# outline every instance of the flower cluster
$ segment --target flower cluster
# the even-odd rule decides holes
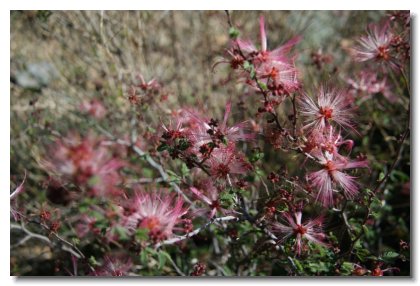
[[[318,93],[316,102],[306,94],[300,99],[301,113],[305,118],[303,129],[307,132],[307,140],[304,145],[303,150],[313,158],[322,168],[321,170],[309,173],[307,177],[311,185],[317,192],[316,200],[322,202],[323,205],[330,206],[333,204],[333,192],[338,191],[337,187],[341,188],[347,198],[353,198],[357,195],[358,187],[354,177],[344,172],[345,170],[364,167],[368,167],[368,162],[363,159],[355,161],[350,160],[347,156],[340,154],[340,147],[343,145],[349,154],[353,146],[352,140],[343,140],[340,131],[335,130],[338,127],[343,130],[354,130],[352,120],[352,109],[346,99],[346,94],[340,91],[321,88]]]
[[[236,143],[240,141],[249,141],[253,139],[255,135],[248,129],[249,122],[242,122],[228,127],[228,120],[231,109],[231,104],[227,103],[223,120],[220,124],[216,119],[209,119],[202,116],[197,112],[192,110],[182,110],[176,114],[174,119],[176,123],[168,126],[163,126],[163,133],[161,137],[161,143],[157,151],[167,151],[173,159],[178,158],[184,161],[190,169],[196,167],[210,175],[215,179],[221,179],[228,180],[233,177],[244,174],[253,168],[246,160],[244,156],[236,147]]]
[[[229,59],[224,61],[230,63],[231,68],[237,71],[240,78],[254,90],[264,93],[263,106],[259,108],[259,112],[270,112],[294,92],[298,91],[301,87],[301,83],[298,78],[298,71],[294,63],[294,59],[290,54],[291,49],[300,41],[300,37],[293,38],[283,45],[278,47],[273,50],[268,50],[264,19],[261,15],[260,22],[261,47],[257,48],[251,41],[238,38],[232,40],[231,45],[227,52]]]

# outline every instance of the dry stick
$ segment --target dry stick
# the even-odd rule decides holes
[[[182,271],[176,264],[173,260],[171,256],[170,257],[169,253],[167,257],[170,262],[175,270],[178,274],[178,275],[182,276],[186,276],[187,275],[183,272]]]
[[[174,244],[180,241],[187,239],[196,235],[200,232],[208,227],[212,224],[218,222],[229,221],[234,220],[238,222],[239,218],[232,216],[224,216],[226,217],[221,217],[212,219],[203,226],[200,227],[191,232],[184,235],[169,239],[161,242],[155,245],[155,248],[159,248],[164,245],[169,245]]]
[[[45,224],[44,223],[29,219],[28,217],[23,214],[19,212],[18,211],[19,216],[20,216],[28,221],[26,222],[33,223],[39,225],[57,238],[62,244],[62,249],[70,253],[76,257],[79,258],[86,260],[87,264],[91,271],[95,271],[95,270],[86,259],[86,257],[80,249],[76,246],[70,242],[66,240],[60,236],[54,231],[52,231],[50,227]],[[12,229],[13,228],[19,228],[29,235],[45,241],[51,244],[52,242],[50,239],[41,235],[33,233],[26,229],[22,224],[20,228],[17,224],[11,224]]]
[[[39,234],[34,233],[25,228],[23,224],[19,225],[17,224],[11,223],[10,227],[13,229],[17,229],[21,230],[27,234],[27,236],[26,236],[17,243],[11,246],[13,248],[19,246],[23,244],[27,241],[32,238],[35,238],[43,241],[49,243],[47,244],[51,244],[51,240],[47,237]]]

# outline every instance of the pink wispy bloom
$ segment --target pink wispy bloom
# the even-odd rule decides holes
[[[338,90],[321,87],[317,93],[316,98],[313,98],[306,94],[304,94],[300,97],[298,99],[301,114],[305,117],[303,129],[308,129],[318,131],[322,131],[328,128],[334,122],[343,128],[347,128],[354,129],[351,119],[354,109],[350,107],[345,94],[342,91]]]
[[[229,116],[231,112],[231,103],[230,101],[226,104],[224,118],[222,123],[219,128],[219,129],[221,133],[224,137],[226,139],[230,142],[246,141],[253,140],[255,137],[255,133],[252,133],[251,130],[250,125],[248,121],[237,123],[229,127],[227,123]]]
[[[194,212],[194,215],[201,215],[205,214],[209,218],[213,218],[217,212],[221,212],[224,216],[229,212],[221,207],[220,198],[219,196],[220,192],[210,179],[201,181],[198,187],[190,187],[191,192],[200,200],[208,206],[198,210]]]
[[[380,63],[387,63],[394,67],[398,67],[396,60],[391,50],[391,43],[393,36],[392,32],[390,30],[390,26],[388,20],[387,22],[376,24],[370,24],[367,29],[367,35],[363,36],[357,41],[358,45],[351,50],[351,54],[355,60],[361,62],[373,60]]]
[[[304,148],[304,152],[308,153],[314,157],[319,158],[323,156],[327,152],[331,156],[337,160],[342,161],[348,161],[347,157],[340,154],[339,151],[342,146],[349,154],[353,147],[354,143],[351,139],[344,140],[339,132],[335,132],[331,125],[328,129],[321,132],[319,131],[312,132],[309,136],[306,146]]]
[[[21,183],[10,195],[11,208],[10,209],[11,213],[16,221],[18,221],[20,217],[19,213],[17,210],[16,212],[17,204],[16,200],[19,195],[24,192],[25,188],[24,186],[26,178],[26,170],[24,176],[22,183],[21,181]]]
[[[254,56],[254,59],[261,62],[278,61],[285,62],[291,62],[288,54],[293,47],[300,41],[300,37],[296,37],[289,40],[286,44],[282,45],[271,51],[267,50],[267,38],[265,30],[265,21],[263,15],[260,18],[260,31],[261,45],[261,49],[258,49],[251,41],[247,40],[240,39],[234,40],[244,54],[247,56]]]
[[[116,186],[121,180],[118,170],[126,164],[122,161],[113,157],[112,152],[103,144],[101,140],[96,138],[91,135],[83,138],[75,134],[71,134],[66,137],[61,139],[57,139],[55,143],[50,150],[50,154],[48,159],[41,162],[42,166],[49,172],[58,176],[67,181],[68,180],[72,181],[79,186],[84,186],[96,196],[103,195],[116,195],[121,194],[121,190]]]
[[[16,199],[17,196],[24,191],[24,185],[26,178],[26,170],[24,176],[24,177],[20,185],[14,190],[12,194],[10,194],[10,199],[11,201],[15,199]]]
[[[82,111],[88,113],[95,118],[100,119],[104,118],[107,112],[105,108],[102,103],[98,100],[94,99],[95,100],[85,101],[83,102],[80,107]]]
[[[228,102],[225,107],[225,111],[223,120],[219,125],[219,123],[201,115],[199,113],[190,111],[185,114],[188,118],[189,132],[194,139],[191,141],[194,141],[197,148],[216,139],[216,141],[231,142],[247,141],[255,139],[255,134],[251,131],[251,127],[248,121],[238,123],[228,126],[228,121],[232,108],[231,102]]]
[[[322,166],[321,170],[309,173],[307,177],[311,185],[317,192],[316,200],[321,202],[325,206],[331,206],[333,203],[333,192],[339,187],[343,190],[345,197],[349,199],[353,199],[357,195],[359,187],[355,177],[351,176],[343,171],[356,168],[368,168],[368,160],[359,160],[355,161],[345,160],[336,160],[330,152],[325,152],[323,153],[318,153],[318,161]]]
[[[289,54],[292,48],[300,41],[300,37],[294,37],[285,44],[271,51],[267,49],[267,38],[265,30],[264,17],[260,16],[260,23],[261,49],[259,49],[249,40],[238,39],[234,41],[232,49],[235,51],[238,47],[240,51],[239,53],[252,63],[255,69],[257,79],[268,87],[275,95],[282,95],[291,93],[300,89],[301,85],[300,81],[298,79],[298,72],[295,66],[293,56],[292,58]],[[233,59],[230,65],[234,68],[239,64],[243,63],[245,59],[238,59],[238,52],[229,52]],[[247,83],[253,86],[254,88],[258,88],[257,84],[251,80],[247,80]],[[246,77],[246,73],[242,74]]]
[[[183,207],[184,203],[183,199],[172,194],[167,193],[164,191],[155,191],[152,193],[142,191],[137,192],[132,202],[128,207],[130,214],[125,219],[124,226],[131,232],[138,228],[146,229],[151,240],[156,242],[172,236],[175,225],[181,221],[181,217],[186,214],[187,209]]]
[[[273,233],[278,235],[281,237],[280,241],[283,242],[292,237],[295,239],[295,250],[298,256],[300,255],[304,246],[307,241],[326,247],[328,247],[328,243],[325,242],[326,236],[323,231],[323,226],[324,218],[320,216],[314,219],[309,219],[302,223],[302,211],[296,211],[294,212],[282,212],[281,217],[283,222],[275,222],[271,225]]]
[[[236,152],[234,143],[230,143],[226,146],[222,146],[216,149],[212,152],[211,156],[207,161],[210,168],[210,172],[212,176],[216,179],[226,179],[230,175],[237,175],[244,174],[253,168],[245,159],[242,154]]]
[[[102,265],[96,268],[92,275],[97,276],[128,276],[129,272],[131,269],[133,265],[131,258],[127,256],[121,254],[119,255],[110,255],[105,256]]]
[[[378,79],[377,73],[369,71],[361,71],[355,79],[349,78],[345,81],[350,85],[350,92],[353,96],[357,96],[365,100],[369,99],[373,94],[381,93],[389,102],[394,103],[399,99],[393,94],[389,85],[386,78],[381,79],[383,80]]]

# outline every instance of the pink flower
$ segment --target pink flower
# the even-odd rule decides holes
[[[150,81],[146,82],[143,76],[144,75],[139,74],[137,77],[137,78],[139,81],[140,82],[136,85],[144,91],[155,90],[159,90],[161,87],[157,80],[155,79],[151,79]]]
[[[316,200],[321,202],[324,206],[329,206],[333,204],[333,191],[338,186],[342,188],[346,197],[350,199],[354,198],[358,191],[358,184],[355,179],[357,178],[343,172],[343,170],[368,167],[368,163],[367,160],[350,161],[336,160],[331,153],[325,152],[323,154],[319,153],[318,161],[323,167],[323,169],[309,174],[308,177],[312,187],[317,190],[317,195]]]
[[[92,116],[98,119],[102,119],[106,114],[106,110],[102,103],[98,100],[93,100],[89,101],[84,101],[81,105],[81,110],[88,113]]]
[[[306,118],[304,122],[305,122],[303,129],[308,129],[316,131],[322,131],[329,127],[332,121],[344,128],[354,129],[350,119],[351,118],[353,109],[349,106],[345,95],[342,91],[321,87],[318,92],[316,99],[314,99],[306,94],[299,98],[298,102],[301,110],[301,114]]]
[[[235,147],[233,143],[229,143],[226,147],[222,145],[214,150],[211,155],[207,162],[210,167],[210,172],[212,176],[216,179],[226,179],[230,175],[237,175],[244,174],[253,168],[248,162],[246,162],[243,156],[235,151]]]
[[[339,132],[335,133],[332,126],[331,126],[323,132],[319,131],[315,131],[310,134],[305,146],[304,151],[317,158],[323,157],[326,152],[331,156],[337,160],[342,161],[347,161],[346,157],[339,154],[339,150],[342,145],[349,153],[352,150],[354,142],[350,139],[344,140]]]
[[[353,95],[358,96],[365,100],[369,99],[373,94],[381,93],[386,99],[392,103],[394,103],[397,101],[397,97],[393,94],[390,87],[387,82],[386,78],[379,80],[377,77],[377,73],[368,71],[363,71],[354,79],[348,78],[347,81],[350,87],[350,91]]]
[[[181,217],[187,212],[187,209],[183,207],[184,201],[179,197],[175,198],[174,194],[169,194],[163,191],[155,191],[152,193],[141,191],[136,193],[132,203],[129,206],[130,214],[126,217],[124,225],[131,232],[138,228],[146,229],[151,240],[158,241],[168,238],[172,235],[176,224],[181,221]]]
[[[18,221],[20,217],[19,213],[20,212],[16,211],[17,205],[16,200],[18,196],[19,195],[24,192],[25,188],[24,185],[26,178],[26,170],[24,176],[23,180],[19,186],[17,187],[16,188],[10,196],[11,207],[10,209],[11,213],[16,221]]]
[[[227,126],[227,121],[229,117],[231,110],[231,102],[226,103],[224,118],[222,123],[219,128],[220,132],[228,142],[248,141],[251,140],[255,138],[255,134],[250,131],[250,127],[249,122],[245,121],[240,123],[235,124],[230,127]]]
[[[351,51],[351,53],[355,60],[361,62],[372,60],[383,63],[390,63],[394,68],[398,66],[393,55],[391,51],[391,43],[393,36],[389,28],[389,21],[379,24],[369,24],[367,31],[367,35],[361,37],[358,41],[358,46],[354,47]]]
[[[127,276],[133,265],[131,258],[127,256],[120,254],[118,255],[105,256],[104,259],[103,263],[100,267],[96,268],[94,272],[92,274],[95,276]]]
[[[240,63],[241,66],[246,59],[254,66],[257,79],[276,95],[287,95],[301,88],[301,84],[298,79],[298,73],[293,60],[289,55],[290,50],[300,41],[300,37],[295,37],[285,44],[271,51],[267,50],[267,40],[264,23],[264,17],[260,16],[260,23],[261,47],[259,51],[251,41],[239,39],[234,41],[232,49],[234,50],[229,52],[232,57],[231,66],[236,69]],[[259,89],[255,81],[249,79],[247,73],[243,73],[243,76],[248,79],[246,82],[251,85],[256,89]],[[245,56],[245,59],[238,59],[238,54]],[[235,51],[238,47],[240,51]]]
[[[187,120],[188,131],[191,136],[190,138],[197,150],[203,145],[212,142],[217,141],[226,143],[231,142],[248,141],[254,139],[255,135],[251,130],[249,122],[245,121],[228,126],[227,122],[232,109],[231,102],[228,102],[225,107],[225,111],[222,123],[220,124],[215,120],[204,117],[197,112],[191,110],[186,112],[184,120]]]
[[[81,139],[79,135],[72,134],[62,139],[57,139],[54,145],[50,150],[50,159],[42,161],[42,165],[49,172],[61,177],[65,180],[71,180],[79,186],[84,186],[96,196],[105,195],[117,195],[122,193],[116,186],[121,180],[118,170],[126,164],[122,161],[113,157],[111,151],[103,145],[101,140],[90,135]]]
[[[190,187],[191,192],[198,197],[197,198],[206,204],[207,208],[200,209],[193,214],[199,214],[208,213],[208,218],[213,218],[216,214],[219,211],[226,215],[227,211],[223,209],[220,203],[219,193],[220,192],[210,179],[208,179],[203,181],[199,184],[198,188],[194,187]]]
[[[292,213],[286,212],[282,212],[282,219],[285,223],[275,222],[272,225],[272,232],[281,236],[281,242],[282,242],[291,237],[295,237],[295,250],[298,256],[300,255],[305,241],[309,241],[316,244],[326,247],[328,247],[328,243],[324,242],[326,236],[323,232],[323,220],[324,220],[322,216],[316,218],[312,220],[308,220],[302,223],[302,211],[297,211]]]
[[[18,195],[24,191],[24,185],[26,178],[26,170],[24,176],[24,177],[20,185],[14,190],[12,194],[10,194],[10,199],[11,201],[15,200]]]
[[[271,51],[267,51],[267,39],[265,29],[264,18],[262,15],[260,18],[260,28],[261,46],[261,50],[258,50],[252,42],[248,40],[237,39],[236,43],[242,51],[246,56],[253,55],[255,56],[255,59],[261,62],[270,61],[276,61],[289,62],[289,59],[287,55],[293,47],[300,41],[300,37],[296,37],[290,40],[285,44]]]

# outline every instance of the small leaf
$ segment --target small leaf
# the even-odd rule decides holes
[[[136,240],[141,241],[147,241],[149,239],[148,232],[149,232],[148,229],[144,228],[140,228],[136,230],[135,235]]]
[[[157,151],[160,152],[162,152],[168,149],[169,149],[169,145],[165,144],[167,143],[162,143],[157,147]]]
[[[165,265],[167,260],[171,258],[170,257],[168,253],[163,251],[159,251],[161,252],[158,252],[159,270],[161,270]]]
[[[354,264],[350,262],[343,262],[341,266],[340,273],[343,275],[350,275],[352,272],[354,268]]]
[[[239,37],[240,34],[239,29],[238,31],[235,27],[231,27],[229,30],[229,36],[231,39],[235,39]]]
[[[389,252],[385,252],[382,257],[384,261],[389,262],[393,261],[394,260],[398,257],[399,257],[399,253],[398,253],[391,251],[387,251]]]

